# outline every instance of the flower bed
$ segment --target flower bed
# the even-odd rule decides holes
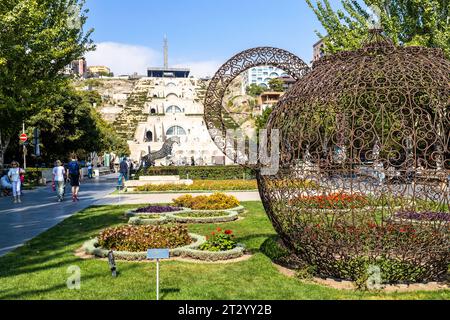
[[[100,234],[98,239],[100,246],[106,249],[111,249],[121,251],[139,252],[142,251],[147,250],[147,248],[173,248],[183,246],[190,244],[192,240],[188,233],[187,228],[179,225],[167,227],[168,226],[132,226],[127,225],[118,227],[105,229]]]
[[[198,196],[194,197],[190,195],[185,195],[173,200],[174,205],[176,206],[189,208],[195,210],[220,210],[236,208],[240,205],[238,200],[234,196],[230,196],[223,193],[216,193],[209,196],[203,195]]]
[[[300,196],[290,200],[289,204],[291,205],[309,209],[327,209],[331,210],[336,209],[338,210],[349,209],[363,208],[369,204],[368,198],[363,195],[339,193],[335,193],[326,195],[306,196]]]
[[[189,236],[195,241],[188,245],[171,249],[169,251],[170,256],[173,257],[191,258],[203,261],[217,261],[228,260],[238,258],[243,256],[246,248],[241,244],[237,244],[237,246],[231,250],[215,252],[211,251],[205,251],[197,249],[206,241],[206,237],[199,235],[190,233]],[[110,250],[100,247],[98,238],[97,238],[84,242],[82,249],[87,254],[102,258],[106,258]],[[114,256],[116,260],[137,261],[142,261],[147,259],[147,251],[138,252],[120,251],[114,251]]]
[[[238,219],[238,212],[230,210],[224,210],[222,211],[193,211],[180,213],[166,214],[170,219],[178,223],[221,223],[234,221]]]
[[[139,208],[133,212],[137,213],[163,213],[180,211],[183,209],[182,208],[166,206],[149,206],[147,207]]]
[[[136,191],[141,192],[147,192],[170,191],[228,191],[239,190],[237,191],[256,190],[257,186],[256,180],[195,180],[192,185],[172,184],[152,185],[150,184],[142,186],[136,188]]]
[[[149,207],[144,207],[136,209],[126,211],[125,215],[134,216],[147,217],[149,216],[161,214],[163,215],[167,213],[175,213],[189,211],[192,209],[186,208],[175,207],[169,206],[147,206]]]
[[[157,218],[153,218],[153,215],[147,215],[145,216],[141,215],[130,218],[129,224],[136,225],[159,225],[173,222],[178,223],[221,223],[234,221],[238,219],[238,212],[231,210],[222,210],[218,211],[181,211],[172,213],[162,214],[155,217]]]

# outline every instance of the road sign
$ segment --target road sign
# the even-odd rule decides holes
[[[23,142],[27,141],[28,139],[27,135],[24,133],[20,135],[20,140]]]
[[[159,260],[162,259],[168,259],[170,255],[169,249],[149,249],[147,252],[147,259],[152,260],[156,259],[157,264],[156,273],[156,299],[159,300]]]

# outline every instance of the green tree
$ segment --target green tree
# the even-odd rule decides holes
[[[269,86],[272,91],[279,92],[283,92],[285,91],[284,86],[284,81],[278,78],[274,78],[269,81]]]
[[[262,115],[256,117],[255,121],[255,125],[258,132],[262,129],[265,129],[270,116],[273,110],[273,108],[269,107],[263,111]]]
[[[61,71],[72,61],[81,57],[88,51],[94,48],[90,37],[92,30],[84,31],[83,26],[86,21],[87,10],[81,11],[85,0],[2,0],[0,6],[0,166],[3,165],[5,152],[12,139],[16,139],[20,132],[22,123],[40,111],[45,105],[46,97],[60,82],[64,83],[64,76]]]
[[[326,31],[327,35],[316,32],[320,38],[324,40],[326,53],[333,53],[344,50],[351,50],[360,48],[362,41],[367,38],[368,30],[373,27],[373,11],[380,16],[380,25],[388,37],[392,39],[396,44],[411,45],[418,45],[443,49],[447,57],[450,57],[450,20],[449,16],[450,4],[449,0],[341,0],[343,9],[335,10],[331,7],[329,0],[317,0],[314,5],[312,0],[305,0],[313,10]],[[379,8],[376,10],[368,10],[367,7]]]
[[[246,93],[251,96],[254,97],[261,95],[265,90],[266,92],[266,88],[263,87],[255,84],[250,84],[246,89]]]
[[[117,134],[113,127],[105,121],[92,105],[89,94],[75,90],[69,83],[60,83],[59,85],[52,88],[52,92],[48,94],[45,103],[45,107],[42,107],[39,112],[32,116],[29,120],[30,129],[39,128],[41,132],[41,143],[42,159],[46,162],[52,162],[56,159],[66,159],[71,152],[75,152],[78,154],[88,154],[95,151],[99,154],[113,151],[117,153],[129,154],[127,142]]]

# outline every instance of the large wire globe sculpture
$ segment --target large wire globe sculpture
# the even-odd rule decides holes
[[[313,267],[319,275],[351,280],[358,280],[368,274],[368,270],[378,270],[384,283],[401,282],[436,281],[446,276],[450,259],[449,235],[450,133],[450,63],[439,49],[396,46],[378,30],[372,30],[370,38],[361,49],[324,57],[313,65],[313,70],[300,79],[286,94],[269,117],[268,130],[280,129],[280,169],[276,175],[258,175],[259,190],[266,211],[274,227],[285,245],[301,259]]]

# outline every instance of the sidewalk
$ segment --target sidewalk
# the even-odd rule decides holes
[[[75,213],[92,205],[98,200],[113,192],[117,182],[113,179],[118,176],[114,174],[102,176],[99,180],[90,180],[84,179],[81,183],[79,196],[81,201],[74,203],[71,200],[71,189],[69,185],[66,188],[66,200],[61,203],[57,203],[56,193],[52,191],[51,185],[37,188],[33,190],[25,190],[21,204],[16,204],[12,203],[12,197],[0,198],[0,256],[22,245],[27,241],[54,226]]]

